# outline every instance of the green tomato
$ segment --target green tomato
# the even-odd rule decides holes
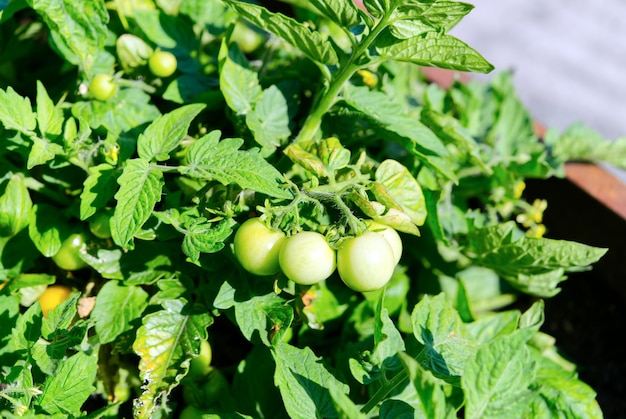
[[[260,47],[265,41],[265,37],[261,33],[242,22],[236,22],[234,29],[230,39],[236,43],[243,52],[247,54],[251,53]]]
[[[102,239],[106,239],[111,237],[111,233],[110,220],[113,215],[109,212],[99,212],[92,216],[89,220],[89,228],[91,232],[94,236]]]
[[[336,270],[336,253],[334,249],[330,247],[326,239],[322,234],[316,232],[307,231],[296,234],[288,238],[283,245],[279,257],[280,266],[283,272],[289,279],[298,284],[307,285],[311,285],[327,279]]]
[[[198,380],[206,376],[211,370],[212,352],[212,348],[207,340],[202,340],[201,342],[199,354],[195,357],[191,359],[189,367],[188,373],[185,377],[185,380],[193,381]]]
[[[279,260],[279,253],[285,239],[285,235],[280,231],[274,231],[268,228],[260,218],[256,217],[247,220],[240,226],[235,234],[234,241],[234,252],[237,259],[244,269],[252,274],[261,276],[274,275],[280,271]]]
[[[108,74],[98,74],[90,81],[88,89],[90,94],[96,99],[101,101],[105,101],[113,97],[117,90],[117,84],[115,81],[113,76]]]
[[[218,368],[211,368],[209,373],[204,377],[202,381],[194,384],[187,382],[183,383],[183,400],[189,405],[199,408],[209,408],[219,403],[227,390],[229,385],[227,380],[223,373]]]
[[[393,250],[385,238],[380,234],[372,232],[367,232],[359,236],[346,239],[341,245],[337,253],[337,267],[340,277],[347,286],[356,291],[363,292],[376,290],[385,286],[392,276],[396,265]]]
[[[391,247],[394,255],[395,264],[398,264],[402,256],[403,246],[401,238],[398,232],[393,228],[383,224],[370,220],[366,220],[368,231],[372,231],[380,234],[387,240]]]
[[[148,60],[148,64],[149,68],[153,75],[163,78],[171,76],[176,71],[177,67],[177,59],[171,52],[157,50],[151,54]]]
[[[87,240],[87,236],[82,233],[73,233],[63,241],[59,250],[52,258],[56,265],[62,269],[69,271],[75,271],[87,267],[88,265],[80,256],[80,250]]]

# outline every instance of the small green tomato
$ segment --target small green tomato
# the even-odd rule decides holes
[[[176,71],[177,67],[177,60],[175,56],[171,53],[166,51],[157,50],[151,54],[148,60],[148,64],[149,68],[153,75],[163,78],[171,76]]]
[[[396,265],[393,251],[387,240],[380,234],[373,232],[367,232],[359,236],[347,239],[342,243],[337,252],[337,267],[339,275],[345,284],[352,289],[360,292],[373,291],[384,287],[392,276]]]
[[[260,218],[256,217],[247,220],[240,226],[235,234],[234,241],[234,252],[237,259],[245,270],[255,275],[264,276],[277,274],[280,270],[279,261],[279,256],[280,250],[285,239],[285,235],[280,231],[274,231],[268,228]]]
[[[304,231],[287,238],[280,252],[279,260],[280,266],[283,272],[289,279],[298,284],[305,285],[311,285],[323,281],[332,275],[336,268],[336,253],[334,249],[330,247],[326,239],[322,234],[316,232]]]
[[[117,90],[117,84],[113,76],[108,74],[97,74],[90,82],[88,88],[89,93],[96,99],[100,101],[105,101],[109,99],[114,96]]]
[[[58,252],[52,256],[52,259],[59,268],[69,271],[75,271],[87,267],[88,265],[80,256],[80,250],[87,240],[87,235],[82,233],[76,233],[72,234],[64,240]]]

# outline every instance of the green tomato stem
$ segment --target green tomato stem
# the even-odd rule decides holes
[[[365,414],[369,413],[376,405],[385,399],[387,395],[409,378],[408,374],[406,370],[402,370],[390,380],[389,380],[388,384],[379,389],[365,405],[361,408],[361,412]]]
[[[366,35],[362,41],[343,64],[335,75],[334,79],[331,78],[328,88],[318,92],[317,98],[314,102],[314,108],[305,121],[294,142],[298,142],[309,141],[313,139],[318,131],[323,117],[331,108],[335,103],[338,95],[343,86],[352,76],[355,72],[363,66],[360,62],[361,57],[365,56],[367,50],[379,34],[387,25],[389,17],[385,16],[376,24],[371,32]]]

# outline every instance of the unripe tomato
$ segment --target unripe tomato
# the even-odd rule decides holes
[[[190,362],[188,373],[185,377],[185,380],[194,381],[199,379],[207,375],[211,370],[212,352],[212,348],[207,340],[202,340],[199,353],[196,357],[192,358]]]
[[[251,53],[261,46],[265,41],[265,37],[260,33],[243,22],[236,22],[234,29],[230,39],[236,43],[243,52],[247,54]]]
[[[379,223],[372,220],[367,220],[366,222],[368,230],[369,231],[375,232],[380,234],[387,240],[391,247],[394,254],[394,259],[396,264],[398,264],[402,256],[403,246],[401,238],[399,234],[396,230],[391,227]]]
[[[380,234],[372,232],[367,232],[359,236],[346,239],[341,245],[337,252],[337,267],[339,275],[345,284],[353,290],[361,292],[377,290],[383,287],[391,278],[396,265],[393,250],[385,238]]]
[[[298,284],[307,285],[311,285],[327,279],[336,270],[336,253],[334,249],[330,247],[326,239],[322,234],[316,232],[307,231],[296,234],[288,238],[283,245],[279,257],[280,266],[283,272],[289,279]]]
[[[234,241],[234,252],[237,259],[245,270],[255,275],[264,276],[277,274],[280,270],[279,261],[279,253],[285,239],[285,235],[280,231],[274,231],[268,228],[260,218],[256,217],[247,220],[240,226],[235,234]]]
[[[105,101],[113,97],[117,90],[117,84],[115,81],[113,76],[108,74],[98,74],[90,81],[88,89],[90,94],[96,99],[101,101]]]
[[[79,251],[86,241],[86,235],[79,233],[74,233],[64,240],[58,252],[52,256],[53,261],[62,269],[72,271],[87,267],[88,265],[80,256]]]
[[[56,308],[60,304],[69,298],[73,290],[69,287],[64,285],[51,285],[46,288],[46,290],[42,293],[38,299],[42,309],[43,315],[46,319],[48,317],[48,313]]]
[[[157,50],[151,54],[148,60],[148,64],[149,68],[153,75],[164,78],[173,75],[177,68],[177,60],[175,56],[171,53],[166,51]]]
[[[89,220],[89,228],[92,234],[96,237],[103,239],[110,238],[111,236],[111,232],[110,221],[112,214],[105,212],[98,212],[92,216]]]

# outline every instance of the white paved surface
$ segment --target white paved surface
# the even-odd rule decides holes
[[[585,1],[581,0],[465,0],[476,7],[450,32],[479,51],[500,70],[510,69],[514,71],[514,82],[524,103],[528,106],[536,120],[549,127],[563,128],[579,120],[611,140],[626,135],[626,0]]]

